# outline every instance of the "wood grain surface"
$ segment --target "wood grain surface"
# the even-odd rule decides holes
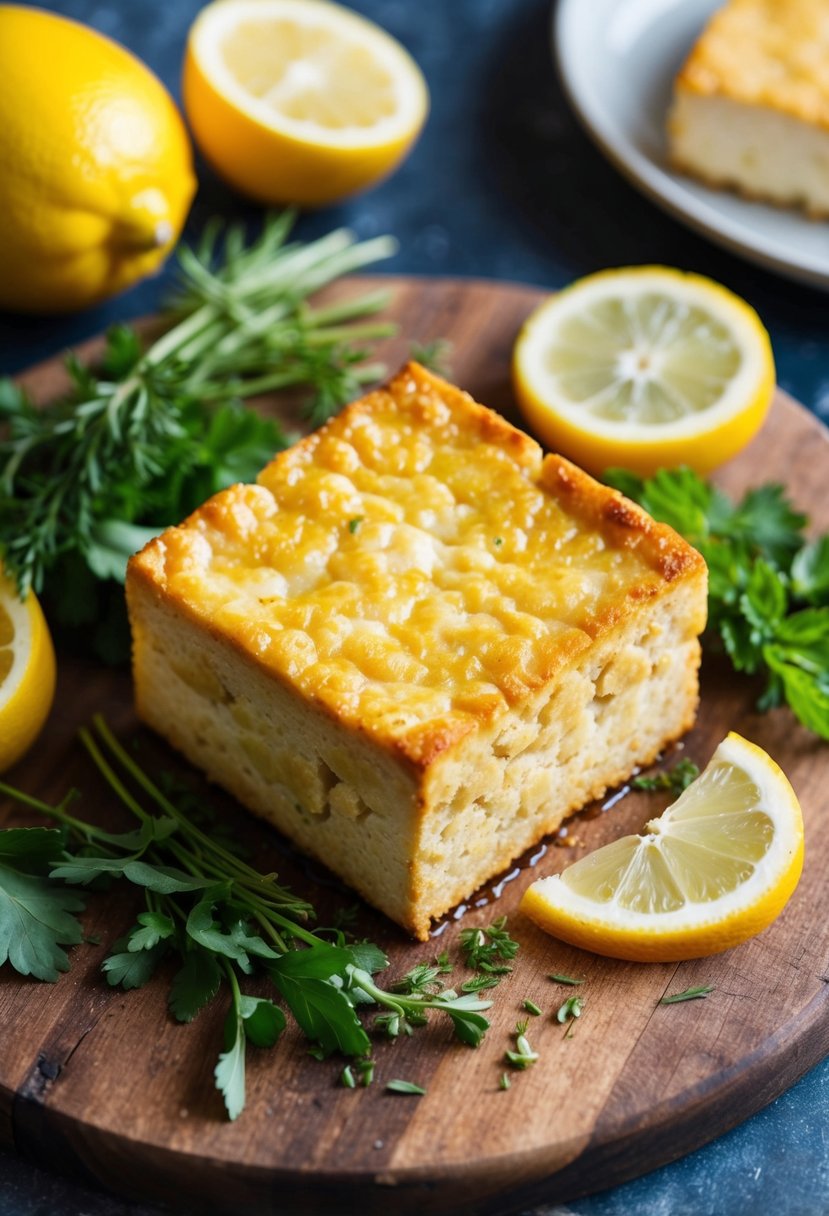
[[[636,965],[602,959],[556,943],[515,912],[526,884],[643,823],[661,810],[660,795],[628,794],[604,811],[596,806],[570,822],[568,849],[549,841],[450,918],[433,946],[453,951],[459,930],[506,912],[521,947],[514,973],[497,989],[492,1029],[476,1052],[456,1043],[437,1021],[408,1040],[377,1042],[377,1080],[370,1089],[346,1090],[336,1085],[342,1063],[311,1060],[299,1038],[288,1034],[273,1052],[249,1052],[247,1109],[235,1124],[226,1123],[212,1077],[225,1009],[219,1000],[191,1026],[178,1026],[166,1012],[166,976],[131,994],[108,988],[98,969],[112,941],[131,923],[132,899],[116,891],[90,896],[85,924],[101,941],[72,949],[72,970],[51,986],[0,974],[0,1136],[18,1152],[48,1167],[81,1173],[118,1192],[206,1212],[333,1212],[450,1214],[515,1212],[542,1200],[565,1200],[652,1169],[711,1139],[773,1099],[829,1050],[826,974],[829,948],[829,750],[782,710],[761,717],[753,709],[757,688],[706,657],[698,725],[686,739],[683,753],[703,765],[728,729],[736,729],[767,749],[786,770],[802,802],[808,840],[801,886],[779,920],[760,937],[719,957],[677,965]],[[386,279],[402,334],[383,352],[391,368],[407,356],[410,340],[452,339],[452,377],[482,401],[514,417],[508,370],[513,337],[540,294],[534,289],[472,281]],[[149,770],[188,771],[161,742],[137,728],[128,675],[62,655],[57,699],[46,732],[8,780],[50,801],[74,784],[84,791],[83,812],[107,823],[123,822],[74,740],[77,727],[102,709],[123,739],[136,737]],[[779,392],[764,432],[719,478],[732,491],[772,478],[786,483],[816,524],[829,529],[829,436],[805,410]],[[214,791],[211,798],[226,808],[262,866],[272,867],[325,915],[354,900],[339,884]],[[545,1015],[532,1021],[532,1041],[542,1059],[500,1092],[503,1053],[525,997],[538,1003]],[[361,906],[357,929],[387,949],[396,975],[434,951],[411,943],[382,916]],[[546,977],[553,970],[584,976],[585,1011],[572,1038],[565,1039],[552,1014],[568,993]],[[41,400],[60,390],[63,372],[57,360],[32,371],[25,380]],[[701,982],[715,986],[707,1000],[659,1007],[661,995]],[[429,1089],[423,1099],[389,1094],[383,1084],[401,1076]],[[19,811],[3,806],[2,822],[25,822]]]

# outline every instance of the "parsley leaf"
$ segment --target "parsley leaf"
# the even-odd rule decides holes
[[[81,925],[74,913],[81,911],[85,905],[73,891],[53,887],[47,878],[22,872],[6,864],[0,864],[0,965],[8,961],[19,974],[50,982],[57,981],[58,973],[69,969],[68,956],[61,946],[81,943],[83,936]],[[35,847],[35,856],[40,859],[46,846],[42,837]]]
[[[235,1006],[229,1013],[225,1025],[225,1050],[220,1054],[214,1073],[216,1086],[222,1094],[229,1119],[234,1122],[244,1109],[246,1097],[245,1072],[245,1037],[242,1026],[242,1020]]]
[[[122,939],[114,946],[115,952],[106,958],[100,967],[106,975],[108,984],[113,987],[121,986],[125,991],[142,987],[152,978],[167,948],[166,943],[162,941],[151,948],[137,951],[122,950],[126,940]]]
[[[330,982],[335,976],[340,980],[344,968],[349,965],[349,951],[322,943],[308,949],[289,952],[268,965],[268,973],[306,1036],[317,1043],[327,1056],[337,1049],[347,1055],[365,1055],[370,1049],[370,1041],[343,989]]]
[[[35,828],[12,828],[0,830],[0,863],[9,863],[13,868],[35,873],[44,873],[51,862],[56,862],[62,854],[66,838],[66,831],[56,828],[33,827]]]
[[[171,936],[174,931],[174,925],[172,919],[164,913],[156,912],[145,912],[138,915],[137,919],[141,927],[133,930],[129,936],[127,948],[129,952],[151,949]]]
[[[737,503],[687,468],[658,471],[651,479],[642,479],[624,470],[611,470],[605,475],[608,482],[642,504],[654,517],[671,525],[702,552],[709,568],[709,626],[706,643],[719,642],[737,671],[764,676],[766,684],[757,706],[762,711],[786,702],[805,727],[829,740],[829,534],[808,543],[803,539],[807,518],[793,507],[781,485],[771,483],[753,488]]]
[[[188,951],[181,968],[173,979],[168,999],[169,1006],[175,1018],[182,1022],[191,1022],[201,1009],[211,1001],[218,991],[221,980],[221,970],[214,955],[203,949],[195,948]]]
[[[285,1014],[269,999],[242,995],[240,1001],[240,1012],[246,1037],[257,1047],[268,1048],[273,1046],[286,1026]]]
[[[805,545],[795,556],[791,566],[792,587],[794,594],[799,598],[816,606],[829,605],[829,535],[824,535],[815,541]]]

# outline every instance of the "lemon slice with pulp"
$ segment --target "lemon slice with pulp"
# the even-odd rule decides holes
[[[525,323],[514,349],[513,376],[518,401],[530,424],[545,443],[598,475],[612,465],[621,465],[645,476],[659,468],[687,464],[703,475],[735,455],[759,431],[772,400],[775,376],[770,340],[755,311],[743,300],[707,278],[662,267],[638,267],[603,272],[582,279],[541,305]]]
[[[803,824],[799,803],[785,775],[762,749],[733,732],[719,746],[706,769],[660,817],[648,823],[644,836],[629,835],[602,847],[556,875],[536,881],[524,894],[521,909],[544,929],[565,942],[608,956],[635,961],[678,961],[723,951],[762,931],[778,915],[795,889],[803,864]]]
[[[55,657],[50,635],[38,601],[32,593],[21,603],[12,583],[0,572],[0,773],[18,760],[33,742],[43,725],[51,707],[55,688]]]
[[[218,0],[201,11],[189,35],[183,78],[184,105],[198,144],[220,174],[242,191],[265,203],[323,204],[374,183],[400,162],[419,132],[428,110],[428,93],[421,71],[401,45],[372,22],[326,0]]]

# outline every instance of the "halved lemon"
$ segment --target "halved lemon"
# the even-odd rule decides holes
[[[664,267],[648,266],[606,271],[583,278],[542,304],[524,324],[513,351],[513,378],[518,401],[533,430],[550,447],[598,475],[616,464],[648,476],[658,468],[687,464],[703,475],[731,458],[753,438],[765,419],[774,392],[775,372],[770,339],[755,311],[741,298],[705,277]]]
[[[558,874],[535,882],[527,889],[520,907],[540,927],[564,941],[602,955],[634,961],[678,961],[721,952],[763,931],[779,914],[797,885],[803,865],[803,820],[797,799],[784,773],[762,749],[732,731],[719,746],[706,769],[660,817],[646,824],[645,834],[624,837],[593,852]]]
[[[408,151],[422,127],[428,108],[428,91],[419,67],[401,45],[373,22],[326,0],[217,0],[203,9],[190,30],[183,75],[183,101],[196,141],[218,172],[241,191],[267,204],[321,205],[361,189],[388,174]]]
[[[12,583],[0,572],[0,772],[4,771],[17,761],[31,745],[40,731],[52,705],[55,687],[55,658],[51,638],[40,605],[32,592],[21,602]]]

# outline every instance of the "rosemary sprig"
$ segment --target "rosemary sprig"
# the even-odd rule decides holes
[[[247,245],[241,228],[210,224],[197,249],[180,249],[181,284],[170,304],[177,322],[144,351],[134,330],[121,325],[110,332],[102,364],[96,372],[68,357],[71,392],[58,402],[39,410],[9,379],[0,383],[0,424],[8,424],[0,445],[0,556],[22,595],[71,561],[74,582],[86,577],[66,612],[82,618],[89,581],[123,578],[127,557],[162,527],[177,522],[212,493],[238,480],[250,480],[285,442],[279,427],[240,405],[245,398],[291,387],[309,387],[308,417],[318,424],[383,373],[382,367],[366,362],[363,344],[393,332],[392,325],[365,320],[387,304],[386,293],[375,293],[325,308],[311,309],[306,299],[329,282],[394,253],[395,243],[387,236],[356,244],[350,232],[339,230],[310,243],[287,242],[294,216],[288,212],[269,218],[258,238]],[[61,577],[63,599],[71,579]]]

